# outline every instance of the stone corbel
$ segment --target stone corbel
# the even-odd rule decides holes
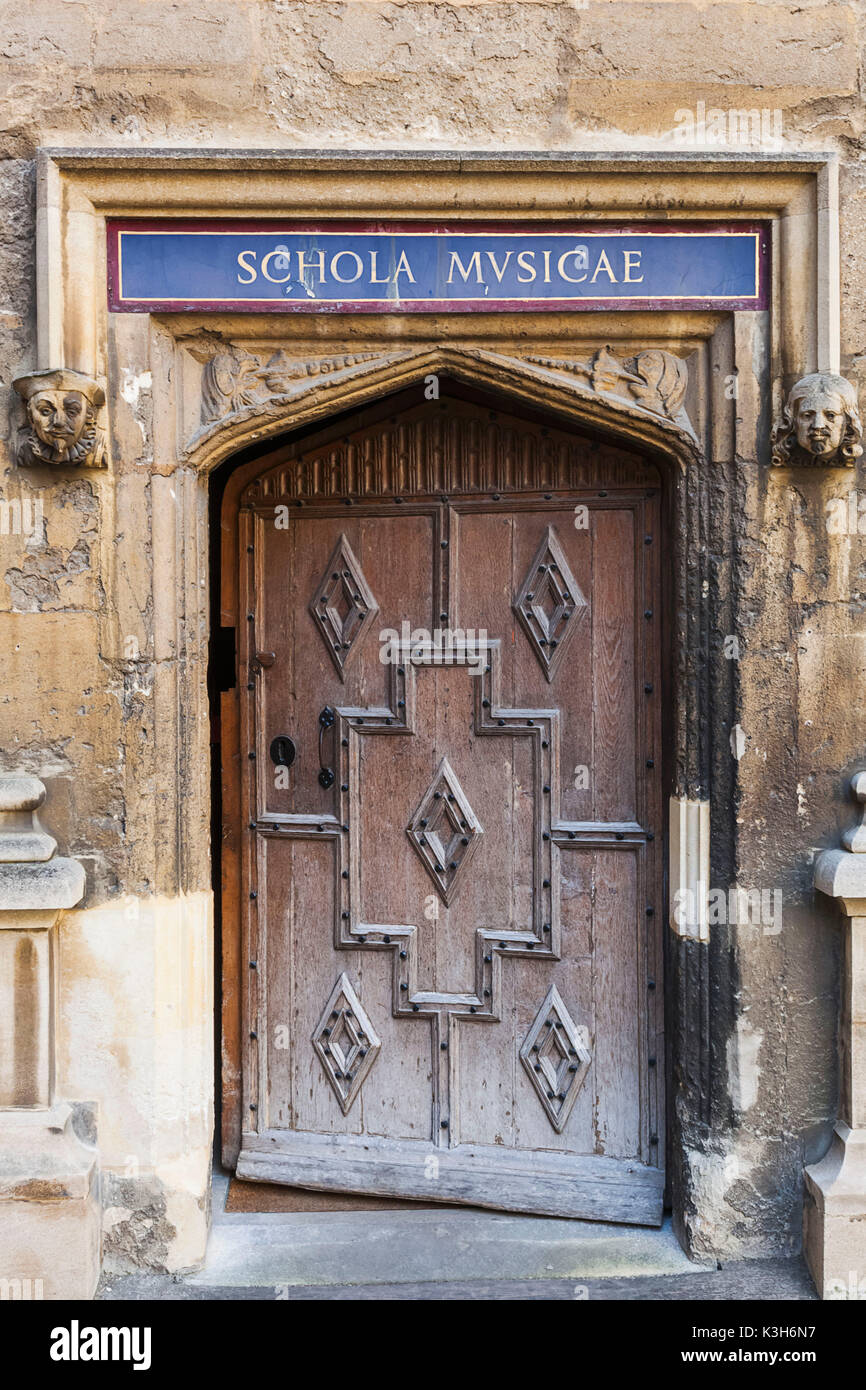
[[[852,467],[864,451],[861,445],[862,431],[856,389],[843,377],[828,373],[814,373],[804,377],[792,387],[781,415],[772,432],[772,464],[777,467],[806,466]]]
[[[840,1070],[842,1078],[839,1115],[830,1149],[823,1159],[805,1170],[806,1198],[804,1218],[805,1254],[819,1293],[826,1299],[866,1299],[866,771],[852,778],[852,791],[860,804],[861,822],[843,836],[843,849],[823,851],[816,860],[814,880],[817,889],[838,901],[846,919],[840,1031]]]
[[[43,783],[31,775],[0,775],[0,1288],[16,1298],[91,1297],[98,1276],[100,1248],[97,1153],[93,1144],[94,1106],[60,1102],[55,1095],[54,1058],[55,1031],[54,927],[62,911],[78,904],[85,893],[85,873],[77,860],[55,856],[56,841],[38,825],[36,814],[46,795]]]
[[[106,437],[101,421],[106,396],[99,383],[85,374],[69,369],[60,369],[32,373],[18,378],[12,384],[24,404],[25,418],[18,431],[14,447],[15,462],[21,467],[45,465],[101,468],[107,466]]]

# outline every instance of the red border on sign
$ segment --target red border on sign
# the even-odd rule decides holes
[[[374,315],[385,313],[576,312],[609,310],[678,311],[766,310],[769,303],[770,240],[768,223],[749,221],[707,222],[520,222],[456,220],[450,223],[415,221],[388,221],[249,219],[110,219],[106,220],[109,312],[123,313],[364,313]],[[473,299],[408,301],[366,300],[311,300],[246,299],[213,301],[120,299],[119,233],[125,231],[170,231],[181,232],[325,233],[350,232],[360,233],[507,234],[563,235],[637,233],[698,234],[739,232],[759,235],[757,298],[683,298],[677,299],[608,297],[575,299]]]

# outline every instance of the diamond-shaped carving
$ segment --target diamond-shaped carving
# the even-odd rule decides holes
[[[520,1050],[520,1058],[539,1096],[552,1126],[558,1133],[563,1130],[591,1064],[591,1055],[582,1031],[576,1027],[555,986],[551,987]]]
[[[310,612],[341,675],[379,612],[379,607],[345,535],[341,535],[310,605]]]
[[[312,1036],[313,1046],[321,1061],[344,1115],[348,1113],[367,1075],[375,1062],[381,1047],[381,1043],[345,971],[339,977]]]
[[[553,527],[548,527],[530,566],[513,606],[546,675],[548,681],[552,681],[575,630],[587,609],[586,601],[570,569]]]
[[[452,901],[483,833],[482,828],[447,758],[443,757],[424,796],[406,828],[409,837],[446,905]]]

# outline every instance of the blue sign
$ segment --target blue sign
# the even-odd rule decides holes
[[[687,224],[627,230],[571,225],[550,229],[463,225],[442,229],[407,223],[392,227],[338,224],[304,226],[275,223],[109,222],[109,301],[111,310],[139,312],[201,310],[418,312],[598,308],[764,308],[768,249],[764,228],[741,224],[695,228]]]

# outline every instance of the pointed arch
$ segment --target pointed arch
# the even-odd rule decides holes
[[[672,355],[651,351],[622,363],[605,347],[589,361],[535,357],[515,357],[480,349],[447,345],[355,357],[320,359],[305,363],[257,364],[254,358],[224,353],[221,375],[227,379],[218,391],[213,389],[214,372],[204,390],[207,414],[226,408],[201,426],[184,449],[184,463],[199,472],[210,473],[234,453],[406,389],[432,376],[444,375],[464,384],[507,394],[514,402],[546,410],[617,444],[675,458],[684,466],[700,458],[699,443],[681,403],[685,388],[685,366]],[[667,394],[662,379],[670,363],[677,363],[677,380]],[[641,358],[664,359],[641,366]]]

